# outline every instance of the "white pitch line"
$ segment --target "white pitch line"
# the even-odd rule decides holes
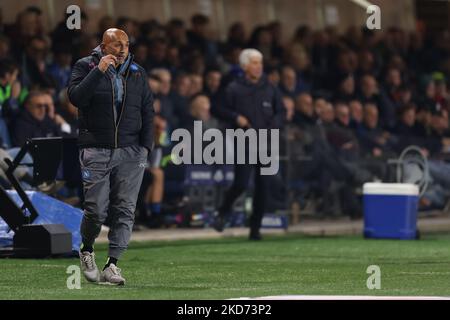
[[[430,296],[372,296],[334,295],[281,295],[277,296],[249,297],[243,297],[230,300],[450,300],[450,297]]]

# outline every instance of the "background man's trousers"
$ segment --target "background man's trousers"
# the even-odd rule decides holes
[[[260,170],[261,166],[257,164],[236,164],[234,171],[234,180],[232,186],[227,190],[222,204],[219,209],[219,214],[225,216],[230,214],[234,202],[244,191],[248,189],[251,177],[253,172],[254,182],[253,209],[250,218],[250,229],[254,232],[259,231],[266,206],[269,193],[270,183],[271,176],[260,175]]]
[[[84,214],[81,225],[81,234],[83,243],[88,246],[93,245],[100,232],[102,224],[107,221],[110,228],[108,235],[109,243],[109,251],[108,256],[119,259],[121,254],[127,249],[134,222],[134,213],[139,190],[147,162],[147,149],[139,145],[115,149],[93,148],[86,148],[80,149],[80,160],[85,201],[84,202]]]

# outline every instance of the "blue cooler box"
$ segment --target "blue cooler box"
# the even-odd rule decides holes
[[[395,183],[365,183],[363,187],[364,227],[364,236],[367,238],[407,239],[416,239],[417,229],[417,222],[418,200],[419,191],[418,186],[413,184]]]

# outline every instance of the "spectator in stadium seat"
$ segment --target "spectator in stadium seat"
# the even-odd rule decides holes
[[[335,125],[331,127],[327,131],[327,138],[330,144],[334,147],[336,154],[341,160],[341,162],[351,171],[355,183],[360,184],[374,179],[372,173],[367,170],[362,162],[360,145],[356,136],[350,125],[351,118],[350,117],[350,111],[348,105],[344,103],[337,103],[335,106]]]
[[[10,52],[10,39],[0,32],[0,59],[10,58],[11,53]]]
[[[267,67],[265,71],[265,72],[270,83],[277,87],[280,85],[280,72],[278,67]]]
[[[386,93],[387,99],[389,100],[390,104],[394,105],[396,109],[397,109],[403,105],[402,100],[402,80],[400,70],[396,68],[392,67],[387,70],[384,83],[383,88]]]
[[[12,136],[14,145],[19,147],[23,146],[28,139],[43,137],[55,137],[62,136],[61,127],[57,119],[52,120],[49,116],[48,112],[49,108],[48,102],[51,97],[47,94],[40,91],[30,91],[30,92],[26,99],[24,104],[25,108],[20,113],[13,123]]]
[[[294,98],[301,92],[297,84],[297,76],[295,70],[290,66],[283,66],[281,69],[280,82],[279,86],[280,90],[283,95],[288,95]]]
[[[448,92],[447,83],[445,76],[441,73],[439,72],[435,72],[434,74],[433,72],[433,77],[435,84],[435,95],[434,99],[436,102],[436,111],[441,111],[439,110],[444,109],[450,112],[450,93]]]
[[[65,136],[76,137],[78,136],[78,109],[72,104],[68,98],[67,91],[64,89],[60,91],[58,107],[56,111],[57,112],[56,116],[62,117],[63,121],[64,130],[60,130],[63,131]],[[66,126],[69,125],[70,129]]]
[[[295,112],[295,102],[292,97],[288,96],[284,95],[286,96],[283,96],[283,104],[286,111],[285,110],[286,117],[286,121],[287,123],[291,123],[293,121]]]
[[[18,76],[19,69],[17,65],[13,60],[9,59],[2,59],[0,62],[0,117],[3,117],[6,123],[19,112],[19,103],[26,93],[27,92],[22,91],[20,82],[17,80]]]
[[[72,54],[70,46],[68,47],[61,45],[54,45],[53,54],[53,63],[47,66],[47,72],[53,79],[55,84],[56,90],[56,94],[58,95],[61,89],[67,87],[70,77],[72,61]]]
[[[390,130],[395,127],[396,121],[396,108],[386,99],[386,95],[379,89],[377,81],[374,76],[367,74],[361,78],[361,82],[360,91],[358,98],[363,105],[369,102],[376,104],[379,109],[380,115],[380,124],[381,126]]]
[[[350,123],[350,127],[357,132],[359,131],[363,122],[363,115],[364,117],[363,107],[359,100],[350,100],[348,104],[350,111],[351,120]]]
[[[172,18],[167,24],[166,29],[168,40],[169,38],[170,45],[177,47],[185,47],[187,44],[187,37],[185,24],[183,20],[176,18]]]
[[[401,152],[407,147],[411,145],[415,145],[424,149],[426,149],[426,139],[424,135],[424,131],[422,127],[417,124],[416,119],[416,108],[414,104],[409,104],[398,109],[399,119],[395,129],[395,133],[398,137],[397,152]],[[427,152],[429,154],[428,149]]]
[[[145,66],[146,70],[151,70],[157,68],[167,68],[168,66],[166,59],[165,61],[168,45],[166,39],[162,38],[157,38],[152,40],[149,46],[149,51],[147,60]]]
[[[450,153],[450,141],[449,122],[449,118],[447,110],[441,110],[440,112],[436,111],[432,112],[430,122],[429,134],[426,141],[428,150],[430,151],[430,156],[439,155],[443,153]]]
[[[28,8],[20,12],[19,12],[16,18],[16,22],[9,28],[5,32],[9,37],[11,41],[11,49],[13,57],[20,57],[25,49],[27,45],[33,37],[38,37],[43,36],[42,20],[39,17],[39,12],[36,12],[36,10],[30,10]]]
[[[206,16],[202,14],[196,14],[191,17],[191,29],[187,33],[188,44],[193,48],[199,50],[202,54],[206,61],[206,65],[215,65],[217,62],[217,56],[218,50],[217,43],[211,38],[210,19]]]
[[[335,103],[335,123],[336,125],[332,131],[328,133],[328,138],[331,144],[333,145],[344,154],[349,156],[348,160],[354,159],[357,157],[359,150],[359,145],[357,141],[356,137],[352,130],[350,126],[351,120],[350,110],[347,104],[342,102]]]
[[[325,103],[318,114],[319,119],[318,120],[318,124],[325,127],[334,123],[335,117],[335,113],[334,106],[330,103],[325,101]]]
[[[203,88],[203,78],[201,75],[197,74],[191,74],[189,75],[190,79],[190,88],[188,94],[189,97],[193,97],[202,92]]]
[[[241,22],[236,22],[229,27],[228,31],[228,35],[226,45],[229,46],[243,47],[246,45],[247,41],[247,37],[245,27],[243,23]]]
[[[314,112],[314,108],[312,96],[308,93],[301,93],[296,97],[295,104],[295,113],[293,121],[295,124],[301,128],[308,127],[314,127],[316,124],[316,117]]]
[[[207,95],[210,100],[211,106],[211,114],[216,115],[215,111],[223,98],[224,93],[222,87],[222,75],[219,69],[215,68],[211,68],[206,71],[204,78],[204,83],[203,92]]]
[[[203,131],[212,128],[218,128],[218,123],[217,119],[212,116],[210,111],[211,107],[210,99],[204,94],[198,94],[191,98],[189,106],[189,116],[184,119],[181,126],[189,131],[193,136],[194,132],[194,121],[201,121]]]
[[[298,90],[301,92],[310,92],[313,87],[313,77],[314,75],[312,69],[310,57],[307,51],[304,50],[302,46],[292,45],[287,48],[285,55],[285,63],[293,67],[296,73],[297,82]]]
[[[140,41],[135,44],[133,48],[132,47],[134,54],[134,59],[139,65],[143,66],[148,73],[149,69],[147,65],[147,64],[149,48],[146,42],[142,41]]]
[[[386,158],[390,155],[393,156],[395,144],[395,140],[390,133],[380,128],[378,122],[378,117],[379,111],[375,104],[367,103],[364,108],[364,120],[360,130],[358,132],[358,136],[362,149],[363,155],[371,157],[382,158],[380,157]]]
[[[76,132],[71,132],[71,127],[63,117],[56,110],[54,101],[53,96],[50,91],[44,91],[45,95],[44,93],[43,99],[45,99],[45,104],[47,107],[47,114],[50,119],[59,126],[60,131],[63,136],[70,136],[70,135],[75,133]]]
[[[10,139],[9,129],[6,123],[2,117],[0,115],[0,148],[3,149],[8,149],[12,147],[11,138]]]
[[[175,108],[173,101],[170,96],[172,77],[170,73],[167,69],[162,68],[158,68],[152,70],[150,74],[157,77],[159,81],[159,86],[157,91],[153,91],[155,98],[160,101],[160,113],[163,118],[168,122],[168,128],[169,132],[176,129],[180,123],[180,118],[176,115]]]
[[[353,75],[349,73],[347,74],[342,74],[339,78],[338,76],[337,88],[334,94],[333,101],[342,101],[348,103],[356,98],[355,79]]]
[[[319,96],[314,99],[314,112],[318,117],[321,112],[322,109],[329,103],[325,97]]]
[[[378,74],[377,63],[374,53],[367,49],[364,49],[358,52],[358,67],[356,71],[356,77],[358,81],[361,81],[361,78],[368,74],[370,74],[377,78]]]
[[[185,73],[181,73],[176,76],[174,87],[171,89],[170,98],[173,104],[175,117],[176,116],[180,121],[184,118],[189,114],[189,97],[191,82],[189,75]]]
[[[37,86],[41,88],[53,87],[55,86],[55,82],[46,70],[46,61],[48,53],[48,44],[44,37],[35,37],[30,40],[25,49],[25,52],[22,57],[21,72],[20,79],[21,77],[21,83],[26,87],[31,88]]]

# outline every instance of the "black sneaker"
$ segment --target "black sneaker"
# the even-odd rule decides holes
[[[225,220],[223,216],[221,215],[217,215],[215,218],[214,222],[213,227],[217,232],[223,232],[225,225]]]
[[[262,240],[262,237],[259,231],[255,231],[251,230],[249,236],[249,240],[252,241],[258,241]]]
[[[151,229],[158,229],[164,226],[164,220],[162,215],[161,213],[156,215],[151,215],[148,221],[146,226]]]

